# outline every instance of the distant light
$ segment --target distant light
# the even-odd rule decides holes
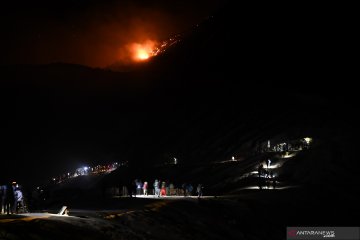
[[[285,155],[280,156],[283,158],[291,158],[297,155],[295,154],[297,153],[292,153],[286,152]]]
[[[54,181],[57,179],[53,178],[53,182]]]
[[[235,157],[233,155],[232,158],[233,162],[235,159]]]
[[[310,144],[312,142],[312,138],[308,137],[305,137],[304,139],[307,144]]]
[[[259,186],[248,186],[250,187],[246,187],[243,189],[259,189]]]
[[[275,164],[273,165],[268,167],[268,169],[275,169],[281,167],[281,165],[279,164]]]
[[[84,167],[84,170],[87,171],[88,169],[88,167]]]
[[[70,174],[71,173],[66,174],[69,176]]]
[[[178,159],[174,158],[174,164],[177,164],[177,160]]]

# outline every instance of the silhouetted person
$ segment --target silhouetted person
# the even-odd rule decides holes
[[[153,185],[154,189],[154,195],[160,197],[160,190],[159,181],[156,179]]]
[[[166,181],[165,183],[166,195],[169,196],[170,194],[170,188],[169,181]]]
[[[1,202],[0,211],[0,215],[1,213],[4,214],[5,212],[5,206],[6,190],[6,185],[2,185],[1,187],[0,185],[0,198]]]
[[[15,197],[15,201],[14,208],[16,212],[17,214],[21,208],[23,212],[25,211],[24,200],[22,190],[21,192],[20,188],[16,188],[14,193]]]
[[[126,186],[126,191],[128,196],[131,197],[132,197],[132,183],[130,182],[128,182]]]
[[[261,177],[263,173],[264,169],[263,170],[263,166],[261,163],[258,167],[258,181],[259,189],[262,189],[262,177]]]
[[[164,182],[162,182],[161,187],[160,195],[162,196],[166,196],[166,183]]]
[[[198,198],[201,198],[203,195],[203,185],[202,184],[198,184],[196,192],[197,192]]]
[[[186,183],[183,183],[182,186],[182,188],[184,196],[185,197],[187,192]]]
[[[276,189],[276,179],[273,173],[271,172],[272,185],[273,189]]]
[[[14,212],[14,205],[15,201],[14,190],[13,186],[10,184],[9,183],[6,187],[5,205],[5,210],[8,215],[11,213],[12,215]]]
[[[175,187],[173,183],[170,183],[169,186],[170,195],[175,195]]]
[[[261,163],[258,167],[258,176],[260,179],[263,172],[263,166]]]
[[[143,193],[146,197],[148,194],[148,182],[145,181],[143,185]]]
[[[137,180],[136,180],[132,182],[131,187],[131,192],[133,193],[130,193],[136,197],[137,191]]]
[[[142,181],[140,180],[138,181],[136,181],[136,193],[137,195],[141,195],[143,192],[143,188],[142,190],[143,186]]]
[[[266,179],[267,190],[268,189],[270,189],[270,187],[272,179],[270,177],[270,173],[268,173]]]
[[[187,191],[190,197],[191,195],[192,197],[193,186],[190,184],[188,184],[187,187]]]

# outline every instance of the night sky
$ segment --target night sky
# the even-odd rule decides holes
[[[86,69],[91,76],[82,76],[81,67],[73,71],[67,67],[30,73],[20,69],[29,66],[57,63],[69,63],[98,68],[102,68],[114,64],[129,64],[129,55],[124,53],[130,43],[148,40],[162,41],[175,34],[188,31],[194,25],[206,18],[219,7],[221,1],[146,1],[84,0],[34,1],[7,1],[1,4],[1,21],[0,66],[5,66],[1,91],[2,111],[1,130],[2,134],[1,151],[2,172],[0,178],[1,183],[8,181],[17,181],[26,185],[42,184],[53,177],[86,165],[102,164],[111,162],[128,160],[131,154],[136,151],[134,142],[141,134],[143,124],[150,114],[137,98],[141,98],[143,90],[124,90],[124,85],[117,86],[120,92],[112,91],[110,87],[96,81],[110,81],[109,85],[114,84],[113,76],[93,76],[91,70]],[[94,82],[90,89],[82,89],[89,77]],[[143,144],[152,139],[148,136],[143,136]],[[78,85],[72,81],[85,80]],[[131,87],[137,88],[137,83]]]
[[[95,67],[105,67],[119,61],[126,61],[123,56],[123,52],[127,45],[133,42],[139,42],[149,39],[160,41],[170,36],[187,30],[193,25],[205,18],[220,5],[219,1],[143,1],[87,0],[74,1],[70,0],[58,1],[49,1],[35,0],[33,1],[7,1],[1,4],[1,23],[2,34],[0,47],[1,53],[0,64],[41,64],[55,62],[62,62],[80,64]]]

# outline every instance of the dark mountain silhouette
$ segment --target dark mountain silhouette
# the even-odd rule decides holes
[[[134,166],[153,166],[176,156],[183,162],[209,162],[226,159],[235,154],[250,152],[261,142],[278,135],[290,138],[309,136],[329,140],[335,133],[335,138],[353,138],[347,132],[356,123],[352,113],[356,107],[355,92],[348,80],[347,61],[338,46],[339,34],[347,34],[346,29],[337,25],[326,11],[320,11],[319,5],[309,9],[305,6],[295,8],[291,6],[285,11],[283,6],[241,4],[237,6],[227,3],[224,7],[194,28],[183,34],[180,42],[152,60],[127,72],[118,72],[67,64],[52,64],[40,66],[2,66],[1,97],[3,116],[1,122],[3,136],[2,153],[4,159],[13,158],[17,160],[8,164],[13,167],[23,163],[27,166],[42,162],[40,169],[72,167],[79,162],[70,160],[74,158],[96,161],[112,159],[128,160]],[[18,177],[26,179],[29,174],[26,170],[21,170]],[[346,159],[348,166],[354,164],[353,160]],[[47,174],[55,174],[58,168]]]

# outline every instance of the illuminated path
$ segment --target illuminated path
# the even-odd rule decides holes
[[[5,223],[17,221],[31,221],[37,219],[46,219],[55,217],[56,218],[67,218],[71,216],[66,216],[62,215],[47,213],[25,213],[23,214],[19,214],[5,215],[1,215],[0,218],[0,223]]]
[[[190,199],[198,199],[198,196],[162,196],[158,197],[154,195],[136,195],[136,197],[134,196],[131,198],[136,198],[152,199],[173,200]],[[212,198],[218,197],[216,196],[202,196],[201,198],[207,199]],[[131,197],[125,196],[122,196],[118,197],[114,197],[117,198],[129,198]]]
[[[264,187],[261,189],[258,187],[260,186],[247,186],[249,187],[245,187],[238,190],[283,190],[287,189],[301,187],[299,186],[285,186],[277,187],[274,189],[273,187],[267,188],[268,187]]]

